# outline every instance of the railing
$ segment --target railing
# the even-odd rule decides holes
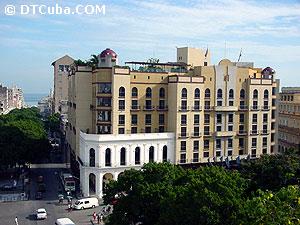
[[[132,105],[131,107],[131,111],[139,111],[140,110],[140,106],[138,105]]]
[[[258,131],[256,130],[251,130],[250,133],[252,135],[258,135]]]
[[[238,135],[247,135],[247,131],[243,130],[239,130],[238,133]]]
[[[251,110],[259,110],[259,108],[256,104],[255,106],[251,106]]]
[[[213,108],[212,106],[205,105],[204,108],[204,110],[210,111],[214,109]]]
[[[168,110],[168,106],[158,106],[155,108],[159,111],[161,111]]]
[[[200,137],[201,133],[200,135],[200,132],[193,132],[192,135],[192,137]]]
[[[270,106],[263,106],[262,105],[261,110],[270,110]]]
[[[189,107],[187,106],[179,106],[178,109],[180,111],[188,111],[189,109]]]
[[[202,110],[202,107],[200,106],[193,106],[192,109],[192,111],[198,111]]]
[[[145,111],[153,111],[155,108],[155,106],[151,105],[147,105],[149,106],[144,106],[143,109]]]
[[[244,105],[240,105],[239,108],[239,110],[248,110],[248,106]]]
[[[270,132],[270,130],[264,129],[262,131],[261,129],[261,134],[269,134]]]

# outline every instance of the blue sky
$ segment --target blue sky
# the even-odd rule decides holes
[[[218,0],[207,1],[201,0],[172,1],[152,0],[143,1],[135,0],[117,0],[57,1],[60,5],[73,7],[77,4],[106,4],[106,15],[25,15],[8,16],[4,14],[4,7],[8,4],[43,4],[52,6],[57,2],[52,0],[42,1],[27,1],[1,0],[0,8],[0,82],[7,85],[16,84],[20,86],[28,93],[47,93],[52,86],[53,76],[53,69],[50,62],[66,54],[76,59],[88,59],[91,54],[98,54],[107,47],[114,49],[118,53],[120,64],[132,60],[146,60],[151,57],[156,57],[163,61],[176,61],[176,47],[186,46],[210,49],[213,63],[217,64],[224,56],[224,44],[226,40],[227,52],[226,57],[233,61],[237,60],[241,47],[243,50],[242,61],[253,61],[257,67],[263,67],[270,66],[277,71],[277,77],[281,79],[281,86],[300,86],[300,1],[252,1]]]

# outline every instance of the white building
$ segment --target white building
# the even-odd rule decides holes
[[[88,134],[81,132],[80,131],[80,159],[78,159],[80,163],[80,180],[82,192],[84,196],[96,195],[102,198],[104,185],[110,180],[116,180],[121,173],[128,169],[140,169],[145,163],[152,162],[161,162],[168,161],[175,164],[175,138],[174,133],[153,133],[106,135]]]

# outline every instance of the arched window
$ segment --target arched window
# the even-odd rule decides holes
[[[166,144],[163,148],[163,162],[167,162],[168,158],[167,149],[167,147]]]
[[[218,89],[217,92],[217,97],[218,99],[222,99],[222,89]]]
[[[152,91],[150,87],[149,86],[146,90],[146,96],[147,98],[151,98],[152,96]]]
[[[108,147],[105,151],[105,166],[111,166],[111,151]]]
[[[135,150],[135,164],[138,165],[140,164],[140,147],[136,147]]]
[[[268,99],[269,97],[269,91],[268,90],[264,90],[264,99]]]
[[[91,173],[89,175],[89,195],[94,195],[96,191],[96,178],[95,174]]]
[[[234,93],[233,89],[230,89],[229,92],[229,99],[233,99],[234,97]]]
[[[183,98],[187,98],[187,89],[185,88],[183,88],[181,92],[181,97]]]
[[[165,89],[164,88],[160,88],[159,93],[159,97],[161,98],[165,98]]]
[[[243,99],[245,98],[245,91],[246,90],[242,89],[240,91],[240,98]]]
[[[89,161],[90,167],[95,167],[95,151],[92,147],[89,152]]]
[[[138,97],[138,89],[135,87],[133,87],[132,90],[132,97]]]
[[[125,88],[124,87],[120,87],[119,90],[119,97],[123,97],[121,98],[125,97]]]
[[[149,162],[154,162],[154,148],[152,145],[149,149]]]
[[[256,99],[258,98],[258,91],[255,89],[253,92],[253,98]]]
[[[199,99],[200,97],[200,89],[198,88],[195,89],[194,98]]]
[[[123,147],[122,146],[120,153],[120,165],[126,165],[126,149]]]
[[[210,98],[210,89],[208,87],[205,91],[205,98]]]

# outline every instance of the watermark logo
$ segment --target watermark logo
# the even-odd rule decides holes
[[[91,15],[105,15],[106,11],[106,6],[104,5],[89,5],[91,4],[83,5],[79,4],[73,7],[66,6],[62,6],[58,4],[53,5],[55,6],[43,5],[23,5],[25,4],[19,5],[13,5],[9,4],[4,7],[4,13],[9,16],[18,15],[84,15],[82,14]]]

